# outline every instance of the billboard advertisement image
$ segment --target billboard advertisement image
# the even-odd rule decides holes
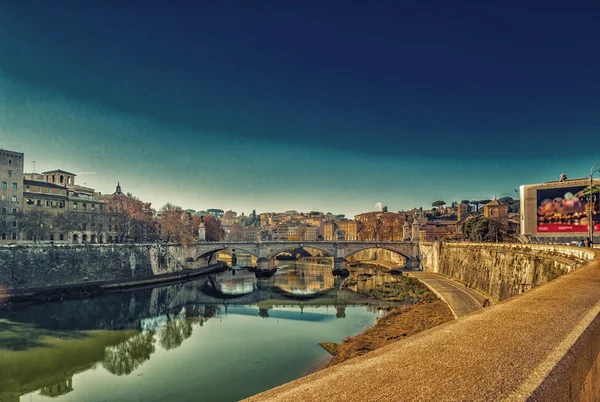
[[[589,186],[578,186],[574,187],[537,190],[537,232],[566,232],[587,233],[589,220],[588,203],[590,190]],[[598,213],[598,195],[599,185],[594,185],[592,190],[595,201],[593,216],[594,216],[594,231],[600,231],[600,217]]]

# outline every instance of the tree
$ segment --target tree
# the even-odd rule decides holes
[[[52,226],[52,218],[49,212],[42,209],[33,209],[26,212],[21,212],[17,214],[19,220],[21,233],[35,242],[38,242],[49,236]]]
[[[52,217],[53,226],[58,229],[65,232],[78,231],[83,231],[86,223],[86,219],[85,214],[68,210],[64,212],[57,214]]]
[[[206,215],[208,216],[204,216],[204,222],[206,233],[206,241],[219,241],[223,239],[225,234],[221,224],[220,220],[210,215]]]
[[[228,235],[228,239],[231,241],[243,241],[245,237],[245,232],[243,227],[240,223],[236,223],[232,225]]]
[[[109,346],[105,348],[104,357],[102,365],[106,370],[113,374],[118,376],[123,375],[128,375],[140,366],[141,364],[150,359],[150,355],[155,352],[154,339],[154,332],[149,331],[140,333],[115,346]]]
[[[195,238],[193,231],[193,220],[191,215],[180,207],[169,203],[167,203],[160,209],[159,218],[161,226],[161,238],[168,242],[179,242],[187,246],[193,243]]]
[[[472,241],[477,242],[495,241],[498,242],[502,241],[505,231],[498,220],[485,218],[486,217],[480,215],[466,220],[463,225],[463,237]]]
[[[432,203],[432,207],[441,207],[447,204],[442,200],[437,200]]]
[[[465,199],[466,200],[461,200],[461,204],[470,204],[470,201]]]
[[[498,199],[499,202],[507,205],[508,207],[508,211],[511,213],[518,213],[520,209],[520,200],[516,200],[509,196],[505,196]]]
[[[150,203],[145,203],[129,193],[127,195],[119,194],[115,194],[107,203],[107,213],[109,217],[113,231],[117,232],[118,241],[123,242],[127,236],[135,241],[152,240],[156,239],[156,233],[154,221],[154,216],[155,212],[152,208]]]

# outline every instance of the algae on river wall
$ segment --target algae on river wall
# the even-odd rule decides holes
[[[61,245],[15,246],[0,247],[0,286],[9,292],[37,288],[45,288],[96,283],[126,281],[152,277],[156,275],[181,271],[187,268],[199,268],[207,265],[205,260],[194,259],[195,251],[193,247],[188,248],[178,245],[149,244],[145,245],[93,245]]]
[[[457,280],[486,294],[495,302],[506,299],[530,289],[548,282],[577,268],[593,257],[593,251],[564,246],[545,246],[529,245],[470,243],[426,243],[421,245],[422,258],[425,269],[440,273],[453,279]]]

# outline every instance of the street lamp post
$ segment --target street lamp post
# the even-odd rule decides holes
[[[588,206],[589,210],[588,219],[588,232],[590,241],[593,243],[594,224],[593,219],[594,207],[595,201],[594,203],[593,186],[593,174],[600,171],[600,162],[592,166],[590,170],[590,176],[589,199]],[[600,190],[599,195],[600,197]]]

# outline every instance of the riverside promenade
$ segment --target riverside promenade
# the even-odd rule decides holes
[[[600,261],[597,257],[575,270],[552,281],[487,308],[472,312],[455,320],[367,354],[291,382],[247,399],[249,401],[284,401],[293,400],[396,401],[400,400],[423,401],[451,401],[460,400],[479,401],[500,400],[519,401],[528,399],[537,401],[600,400],[600,388],[598,384],[598,358],[600,352]]]
[[[482,294],[442,275],[424,271],[404,271],[409,275],[418,279],[433,291],[437,295],[448,304],[454,315],[458,318],[477,310],[481,309],[485,298]]]

